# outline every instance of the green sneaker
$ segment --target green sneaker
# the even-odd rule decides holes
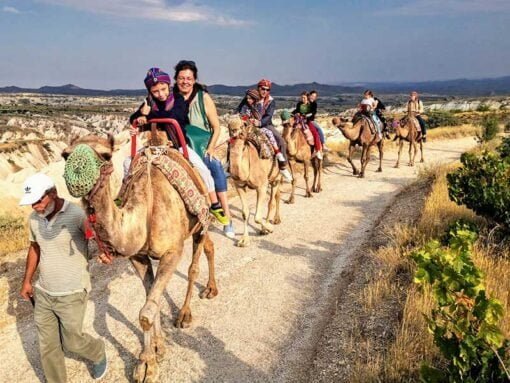
[[[218,222],[225,226],[226,225],[228,225],[230,221],[229,219],[225,214],[223,208],[219,207],[221,208],[213,209],[211,206],[210,211],[210,212],[218,221]]]

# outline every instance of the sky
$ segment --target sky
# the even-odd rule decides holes
[[[315,81],[329,84],[389,81],[425,81],[464,78],[483,78],[510,75],[510,0],[324,0],[258,1],[208,0],[0,0],[0,87],[12,85],[35,88],[46,85],[56,86],[71,83],[84,88],[101,89],[141,89],[147,68],[156,66],[173,74],[173,67],[181,59],[194,60],[198,67],[200,81],[206,84],[248,85],[267,77],[280,85]]]

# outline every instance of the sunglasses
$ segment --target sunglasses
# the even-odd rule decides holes
[[[269,91],[270,89],[271,88],[264,87],[260,87],[258,88],[265,91]]]

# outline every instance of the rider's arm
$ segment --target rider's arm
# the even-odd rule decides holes
[[[261,119],[261,127],[264,127],[269,125],[272,124],[272,117],[274,113],[275,109],[275,103],[273,99],[269,105],[265,111],[265,112]]]
[[[301,113],[299,112],[300,108],[300,107],[302,103],[301,101],[299,102],[298,102],[295,108],[291,113],[293,115],[298,114],[296,113]]]
[[[309,114],[311,115],[308,119],[308,120],[313,121],[317,112],[317,104],[314,100],[314,102],[310,103],[310,109]]]
[[[208,93],[204,93],[204,100],[206,115],[212,131],[212,135],[207,149],[212,149],[216,148],[217,144],[220,134],[220,125],[218,116],[215,104],[211,97]]]

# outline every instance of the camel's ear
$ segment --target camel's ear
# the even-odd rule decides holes
[[[113,135],[114,134],[108,133],[108,138],[107,138],[112,152],[114,151],[115,147],[115,139]]]
[[[71,146],[66,147],[62,152],[61,155],[65,161],[66,159],[67,161],[68,156],[71,154],[72,150],[71,151]]]

